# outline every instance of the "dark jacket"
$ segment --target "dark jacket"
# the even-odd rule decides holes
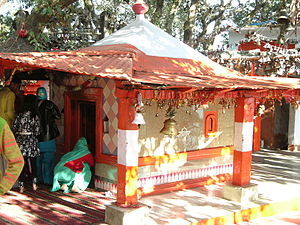
[[[41,134],[38,138],[39,142],[42,142],[51,140],[59,136],[60,134],[56,124],[55,121],[56,120],[61,118],[61,114],[58,108],[52,101],[48,100],[40,100],[38,104],[40,120],[41,124]]]

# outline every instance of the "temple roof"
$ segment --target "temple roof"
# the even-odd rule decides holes
[[[92,49],[96,46],[110,45],[123,44],[127,44],[131,45],[135,47],[147,55],[154,56],[162,57],[181,58],[197,60],[202,60],[206,57],[194,49],[177,39],[165,32],[161,29],[150,22],[142,15],[136,15],[136,20],[128,25],[94,44],[89,48]]]
[[[212,89],[216,88],[227,89],[296,89],[300,88],[299,79],[291,78],[285,78],[245,76],[238,72],[224,67],[213,61],[162,30],[145,19],[143,12],[136,12],[136,20],[131,23],[122,29],[86,48],[75,51],[51,52],[11,53],[0,53],[0,65],[6,68],[13,67],[42,68],[67,72],[77,74],[104,77],[116,79],[125,80],[134,84],[147,85],[160,85],[165,88],[184,87],[191,87],[199,89]],[[144,3],[137,3],[133,6],[143,6]]]

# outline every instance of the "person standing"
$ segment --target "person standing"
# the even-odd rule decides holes
[[[38,143],[41,153],[36,162],[37,164],[37,172],[38,183],[49,185],[52,185],[53,181],[53,173],[55,161],[56,145],[56,139],[60,134],[55,121],[61,118],[61,114],[57,106],[51,101],[47,99],[47,93],[45,87],[39,87],[36,93],[38,100],[38,108],[41,124],[41,133],[38,138],[39,143]]]
[[[14,78],[12,78],[12,79],[9,86],[3,87],[0,91],[0,117],[1,117],[6,120],[6,121],[11,128],[12,124],[12,123],[15,118],[16,110],[17,112],[16,108],[21,106],[21,96],[19,92],[20,92],[21,80]]]
[[[12,188],[14,184],[17,180],[24,166],[24,160],[20,150],[17,144],[14,136],[8,124],[4,119],[0,117],[0,141],[2,148],[0,152],[0,158],[2,158],[6,161],[6,165],[1,164],[0,175],[0,195],[3,195]]]
[[[35,95],[28,94],[24,97],[24,101],[22,110],[17,116],[13,123],[12,131],[15,135],[16,141],[19,146],[25,161],[25,165],[23,169],[19,178],[20,192],[22,193],[24,190],[24,184],[26,180],[27,174],[32,180],[32,184],[33,190],[37,190],[36,159],[40,153],[38,146],[38,140],[37,138],[40,133],[40,120],[38,116],[37,107],[37,99]]]

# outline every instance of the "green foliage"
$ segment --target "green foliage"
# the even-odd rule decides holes
[[[49,37],[45,34],[43,33],[37,34],[31,31],[30,31],[28,35],[28,40],[31,45],[34,46],[35,50],[38,51],[42,51],[46,49],[46,46],[49,41]]]
[[[31,13],[26,21],[26,28],[29,32],[28,41],[37,51],[48,51],[52,49],[67,50],[73,50],[88,46],[107,35],[123,27],[135,18],[131,8],[135,0],[25,0],[18,0],[23,9],[32,8]],[[172,35],[178,38],[194,48],[201,50],[205,50],[209,49],[213,42],[215,36],[226,28],[228,21],[232,21],[236,24],[241,27],[254,22],[261,22],[271,20],[276,20],[281,9],[286,8],[288,11],[291,0],[249,0],[245,2],[237,0],[221,0],[217,1],[201,0],[145,0],[149,6],[149,12],[145,15],[153,23]],[[12,24],[18,19],[7,16],[1,16],[0,42],[5,40],[13,33]]]
[[[42,14],[40,15],[52,15],[53,13],[53,11],[51,7],[46,7],[42,9],[40,13]]]
[[[5,41],[9,38],[9,36],[13,34],[13,20],[10,16],[6,16],[0,15],[0,43],[4,42]]]
[[[276,20],[279,15],[281,10],[285,9],[288,13],[290,9],[289,7],[291,3],[291,0],[265,0],[263,1],[246,1],[245,3],[241,3],[238,7],[235,8],[234,13],[232,13],[232,18],[233,22],[242,27],[252,23],[259,22],[263,22],[271,20],[277,21]]]

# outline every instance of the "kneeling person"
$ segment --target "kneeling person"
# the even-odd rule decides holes
[[[94,165],[94,160],[92,155],[88,148],[86,139],[82,136],[77,142],[75,146],[71,152],[65,154],[61,159],[57,165],[55,166],[54,173],[53,185],[51,190],[52,192],[62,190],[66,193],[71,192],[80,192],[85,190],[88,186],[91,180],[92,175],[90,167]]]

